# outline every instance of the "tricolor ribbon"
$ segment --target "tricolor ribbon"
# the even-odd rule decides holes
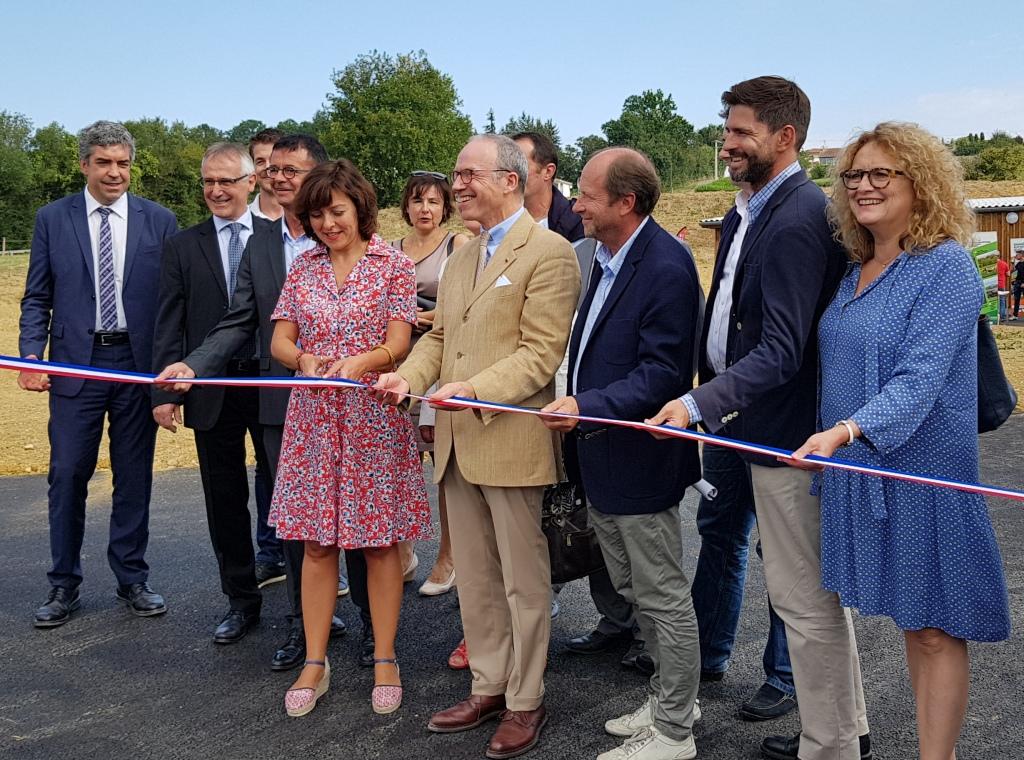
[[[968,483],[883,468],[833,457],[810,455],[805,459],[827,467],[908,482],[1024,501],[1024,492],[977,483]],[[562,413],[545,413],[545,416],[561,417],[600,425],[625,427],[771,457],[793,459],[793,452],[769,446],[750,443],[678,427]],[[51,375],[93,380],[153,385],[157,376],[152,374],[119,371],[0,355],[0,369],[44,373]],[[370,390],[371,386],[360,382],[339,378],[294,377],[181,378],[181,381],[194,385],[261,387],[349,388],[355,390]],[[453,396],[436,406],[440,408],[463,409],[541,416],[541,411],[537,409]],[[414,394],[398,394],[426,402],[428,397]]]

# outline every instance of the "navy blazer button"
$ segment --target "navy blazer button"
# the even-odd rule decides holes
[[[742,323],[738,322],[736,324],[736,329],[737,331],[741,331],[742,329]]]
[[[721,423],[725,424],[729,421],[729,417],[727,416],[720,419]]]

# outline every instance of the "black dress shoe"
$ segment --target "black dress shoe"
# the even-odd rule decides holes
[[[331,638],[335,638],[346,633],[346,626],[342,619],[336,616],[332,616],[329,636]]]
[[[708,671],[702,669],[700,673],[700,682],[719,682],[723,680],[726,671]]]
[[[147,582],[119,586],[116,593],[117,599],[128,607],[135,615],[144,617],[160,615],[166,613],[167,609],[163,597],[152,590]]]
[[[279,582],[284,581],[286,577],[285,567],[283,563],[273,563],[257,562],[255,566],[255,575],[258,588],[263,588],[268,585]]]
[[[272,671],[286,671],[297,667],[304,662],[306,655],[306,648],[304,634],[301,630],[292,630],[283,644],[273,655],[270,666]]]
[[[630,667],[636,669],[646,675],[651,675],[654,671],[654,666],[652,657],[646,650],[644,641],[633,640],[629,648],[621,660],[621,664],[626,667]]]
[[[38,628],[53,628],[64,624],[70,619],[72,612],[80,607],[80,598],[78,588],[72,589],[61,587],[52,587],[50,591],[46,602],[36,610],[34,617],[34,626]]]
[[[569,640],[566,644],[566,649],[574,653],[587,655],[603,653],[618,647],[631,639],[631,632],[608,634],[596,629],[589,633]]]
[[[797,760],[800,740],[800,733],[790,737],[778,736],[769,736],[763,740],[760,748],[762,756],[771,760]],[[870,739],[870,733],[859,736],[860,752],[860,760],[872,760],[872,755]]]
[[[259,613],[248,613],[231,609],[224,617],[214,632],[214,642],[218,644],[232,644],[242,639],[252,627],[259,623]]]
[[[362,667],[374,667],[374,657],[375,641],[372,629],[368,627],[364,627],[359,649],[358,664]]]
[[[738,713],[741,718],[748,721],[762,721],[775,719],[783,716],[793,711],[797,706],[796,696],[787,693],[765,682],[751,698],[744,702],[739,709]]]

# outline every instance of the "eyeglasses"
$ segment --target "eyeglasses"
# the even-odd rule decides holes
[[[430,177],[441,181],[448,182],[449,178],[446,174],[438,172],[422,170],[411,171],[410,177]]]
[[[846,188],[852,190],[858,188],[863,177],[867,174],[870,185],[875,189],[883,189],[888,186],[892,178],[896,176],[906,176],[905,172],[898,170],[883,168],[874,168],[867,170],[849,170],[841,173],[841,178],[843,183]]]
[[[212,188],[216,186],[224,188],[230,187],[243,180],[248,178],[251,174],[246,174],[239,177],[227,179],[209,178],[201,178],[200,183],[203,188]]]
[[[454,170],[452,173],[452,183],[461,178],[462,182],[467,185],[471,183],[476,178],[488,174],[500,172],[511,172],[511,170],[505,169],[477,170],[473,169],[465,169],[461,170]]]
[[[266,177],[273,178],[280,173],[287,179],[292,179],[298,175],[307,173],[312,170],[300,169],[290,166],[280,167],[272,165],[263,170]]]

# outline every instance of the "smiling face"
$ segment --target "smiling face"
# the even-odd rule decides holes
[[[777,154],[776,146],[777,136],[766,124],[758,120],[753,109],[748,106],[737,105],[730,108],[723,132],[723,143],[719,156],[724,161],[733,182],[749,184],[755,191],[764,185],[771,178]]]
[[[224,219],[236,220],[245,213],[248,203],[248,196],[255,187],[256,178],[254,174],[245,176],[238,157],[226,154],[218,154],[210,157],[203,163],[202,176],[204,180],[230,180],[243,176],[243,179],[228,185],[218,184],[204,186],[203,192],[206,205],[214,216]]]
[[[883,238],[901,237],[909,228],[911,214],[916,197],[911,180],[907,176],[899,175],[891,178],[887,186],[881,189],[874,188],[865,174],[856,189],[846,191],[852,212],[857,222],[870,231],[876,241]],[[901,166],[892,155],[877,143],[869,142],[859,149],[853,160],[850,169],[856,171],[880,168],[903,170]]]
[[[254,143],[251,150],[258,181],[261,191],[273,196],[273,180],[261,174],[270,163],[270,158],[273,148],[273,143]]]
[[[497,147],[491,140],[475,139],[469,142],[459,154],[455,168],[456,172],[470,170],[474,172],[471,181],[467,183],[458,175],[454,180],[453,189],[459,213],[465,221],[477,221],[485,228],[493,227],[504,219],[503,209],[506,196],[515,189],[515,176],[503,171],[497,171]]]
[[[309,222],[314,232],[327,248],[333,252],[345,252],[361,241],[358,216],[356,206],[347,194],[334,190],[331,194],[331,204],[321,209],[311,210],[309,214]]]
[[[422,188],[420,193],[408,201],[407,213],[412,226],[422,233],[429,233],[438,228],[442,222],[444,210],[444,201],[437,187],[433,185],[427,185]]]
[[[88,158],[80,162],[80,168],[85,177],[88,189],[93,198],[105,207],[117,201],[127,190],[130,182],[131,150],[129,145],[116,145],[93,146]]]
[[[308,172],[316,167],[316,162],[303,147],[295,150],[273,150],[269,164],[283,170],[294,169],[299,170],[292,179],[285,176],[285,171],[279,171],[273,179],[272,184],[273,191],[279,203],[286,209],[290,209],[294,203],[299,190]]]
[[[607,244],[617,228],[620,215],[616,204],[611,201],[605,185],[605,177],[607,169],[607,162],[604,155],[599,155],[586,164],[578,180],[579,195],[573,207],[574,211],[581,216],[585,235]]]

